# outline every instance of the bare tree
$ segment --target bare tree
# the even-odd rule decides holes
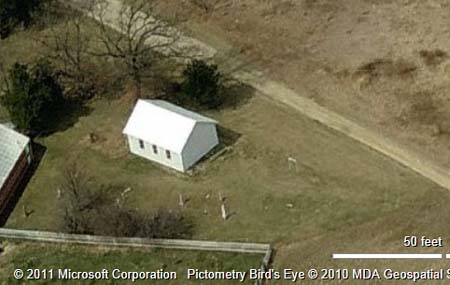
[[[141,223],[141,232],[137,234],[143,237],[156,238],[189,238],[192,234],[193,229],[193,225],[191,221],[187,219],[180,213],[165,209],[160,209],[151,217],[144,217]]]
[[[140,213],[136,210],[129,207],[124,203],[116,203],[118,195],[120,198],[124,192],[122,187],[116,186],[99,186],[91,179],[81,167],[76,164],[71,164],[63,171],[63,178],[60,187],[61,191],[62,215],[62,230],[69,233],[107,235],[116,236],[124,236],[131,237],[135,236],[155,238],[186,238],[192,235],[193,224],[180,213],[162,209],[150,216]]]
[[[95,234],[102,235],[110,236],[127,237],[133,237],[138,236],[140,232],[143,225],[143,220],[142,216],[136,211],[130,208],[126,207],[118,207],[113,203],[106,203],[98,208],[93,216],[92,223],[96,225],[95,230]]]
[[[40,39],[41,43],[48,48],[49,51],[47,56],[58,64],[61,68],[61,74],[65,84],[68,89],[68,93],[76,96],[89,97],[93,94],[94,90],[93,70],[89,59],[90,55],[89,53],[90,39],[83,30],[83,17],[77,14],[74,18],[64,23],[62,27],[57,29],[53,27],[50,30],[50,34]]]
[[[93,233],[89,223],[90,217],[89,218],[90,212],[95,206],[99,199],[99,195],[93,191],[92,186],[91,179],[77,164],[73,163],[66,167],[63,173],[63,177],[61,185],[62,199],[62,208],[63,212],[62,216],[63,220],[63,228],[70,233]]]
[[[104,48],[102,52],[93,53],[99,56],[121,59],[127,67],[128,75],[133,81],[139,96],[141,91],[142,84],[142,80],[146,71],[152,71],[155,58],[162,57],[175,57],[180,55],[174,47],[179,38],[179,33],[172,28],[171,24],[158,20],[152,16],[154,10],[155,0],[135,0],[128,6],[122,4],[116,13],[110,3],[102,2],[96,4],[93,10],[94,16],[98,21],[99,31],[99,39]]]

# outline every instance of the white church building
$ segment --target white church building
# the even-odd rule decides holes
[[[146,100],[140,99],[135,106],[129,119],[123,131],[127,138],[129,148],[132,153],[145,158],[182,172],[186,171],[216,146],[219,142],[216,129],[217,121],[216,121],[162,100]]]

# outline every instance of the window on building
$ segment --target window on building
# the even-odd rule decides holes
[[[144,141],[143,140],[139,140],[139,147],[142,149],[146,148],[145,147]]]
[[[171,159],[171,152],[168,150],[166,150],[166,155],[167,159]]]
[[[158,150],[156,145],[152,145],[153,153],[156,154],[158,153]]]

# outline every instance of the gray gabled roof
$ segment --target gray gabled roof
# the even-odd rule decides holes
[[[6,126],[7,125],[0,124],[0,189],[5,181],[10,174],[21,155],[31,139],[21,134]]]

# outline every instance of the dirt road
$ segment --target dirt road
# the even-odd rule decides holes
[[[306,116],[348,136],[382,153],[433,181],[443,187],[450,190],[450,177],[447,171],[435,165],[430,161],[406,150],[396,143],[376,133],[361,127],[357,124],[319,105],[313,101],[298,94],[292,90],[281,84],[260,76],[256,73],[243,72],[239,72],[233,75],[239,80],[253,87],[261,93],[269,97],[275,101],[291,106]]]
[[[171,49],[172,49],[178,52],[183,51],[188,57],[195,58],[211,58],[216,54],[216,50],[210,46],[193,38],[184,35],[179,31],[169,26],[165,35],[155,35],[148,38],[146,42],[147,45],[159,45],[168,41],[166,35],[169,35],[177,40],[172,43]],[[127,15],[125,12],[122,17],[123,8],[121,0],[110,0],[100,1],[95,5],[91,5],[90,1],[76,0],[72,0],[71,5],[75,8],[86,12],[87,15],[97,20],[102,18],[105,23],[118,32],[123,32],[123,27],[119,24],[121,19],[125,24]],[[151,17],[145,24],[142,21],[136,20],[136,26],[141,26],[150,23],[158,22]],[[167,47],[155,48],[155,49],[162,53],[168,53]],[[145,19],[145,16],[136,15],[135,19]]]
[[[324,108],[302,94],[298,94],[284,85],[269,79],[257,72],[240,71],[236,71],[231,75],[236,79],[253,87],[260,93],[270,98],[276,102],[285,104],[299,111],[304,115],[325,125],[350,137],[380,152],[433,181],[437,184],[449,190],[450,190],[450,176],[445,169],[437,166],[429,160],[405,149],[395,142],[387,139],[381,135],[367,129],[361,127],[356,123],[351,121],[336,113]],[[197,55],[209,58],[215,54],[216,50],[210,46],[197,40],[183,36],[178,43],[180,46],[185,47],[189,50],[197,50]],[[110,5],[107,10],[108,22],[113,29],[120,31],[115,23],[114,19],[118,19],[118,13],[121,4],[120,0],[107,0]]]

